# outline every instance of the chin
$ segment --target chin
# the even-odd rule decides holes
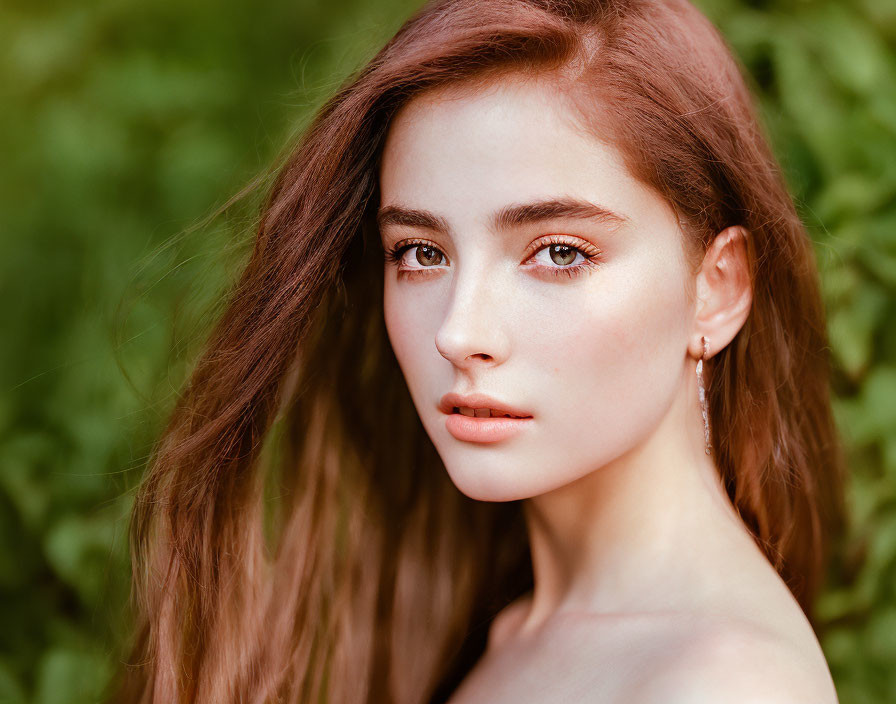
[[[540,490],[529,486],[518,477],[505,474],[497,475],[487,472],[472,470],[466,467],[463,471],[455,472],[449,471],[450,478],[459,491],[468,497],[477,501],[504,502],[529,498],[543,492]]]

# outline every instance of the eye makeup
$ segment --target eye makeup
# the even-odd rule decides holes
[[[536,263],[532,268],[542,274],[555,278],[563,277],[571,279],[599,266],[600,250],[584,240],[563,235],[549,235],[535,241],[527,251],[525,262],[533,261],[536,255],[542,251],[551,247],[568,248],[582,255],[581,262],[563,266],[553,266]],[[397,272],[400,277],[413,278],[430,275],[426,269],[439,269],[444,268],[435,266],[410,267],[402,266],[405,252],[418,247],[425,247],[438,253],[443,258],[447,258],[437,246],[430,241],[422,239],[401,240],[385,252],[386,262],[397,267]]]

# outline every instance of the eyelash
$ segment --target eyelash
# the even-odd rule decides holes
[[[556,277],[565,276],[569,278],[574,278],[588,270],[598,266],[598,259],[600,252],[589,245],[586,247],[579,245],[565,237],[553,235],[540,242],[538,246],[527,259],[531,259],[546,247],[557,244],[567,246],[583,255],[586,259],[579,264],[560,267],[537,265],[535,269],[546,270],[549,276]],[[385,252],[386,261],[393,264],[398,265],[403,257],[404,252],[416,246],[425,245],[432,247],[441,253],[440,249],[431,243],[424,240],[415,239],[408,241],[401,242]],[[434,267],[424,267],[420,269],[398,269],[399,275],[403,274],[407,276],[418,274]]]

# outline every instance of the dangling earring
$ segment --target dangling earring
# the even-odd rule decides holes
[[[703,353],[696,366],[696,371],[698,383],[698,392],[704,426],[705,446],[705,453],[710,456],[712,450],[708,410],[706,400],[706,394],[703,373],[703,361],[708,358],[708,342],[705,337],[701,337],[703,348]]]

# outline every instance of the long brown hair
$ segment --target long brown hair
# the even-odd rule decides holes
[[[383,261],[373,215],[378,204],[377,165],[391,115],[425,90],[455,83],[476,87],[511,74],[548,74],[574,89],[584,118],[598,118],[634,174],[676,208],[695,263],[717,232],[734,223],[746,227],[753,286],[753,308],[741,332],[707,366],[714,458],[736,510],[811,620],[813,599],[823,581],[831,534],[842,526],[844,463],[831,411],[825,319],[813,249],[761,127],[741,68],[712,24],[686,0],[437,0],[427,4],[321,108],[278,173],[262,208],[253,252],[159,442],[135,502],[130,533],[136,625],[129,662],[116,685],[115,702],[443,702],[483,650],[489,621],[501,607],[533,586],[520,503],[473,502],[455,489],[421,424],[385,334],[382,306]]]

